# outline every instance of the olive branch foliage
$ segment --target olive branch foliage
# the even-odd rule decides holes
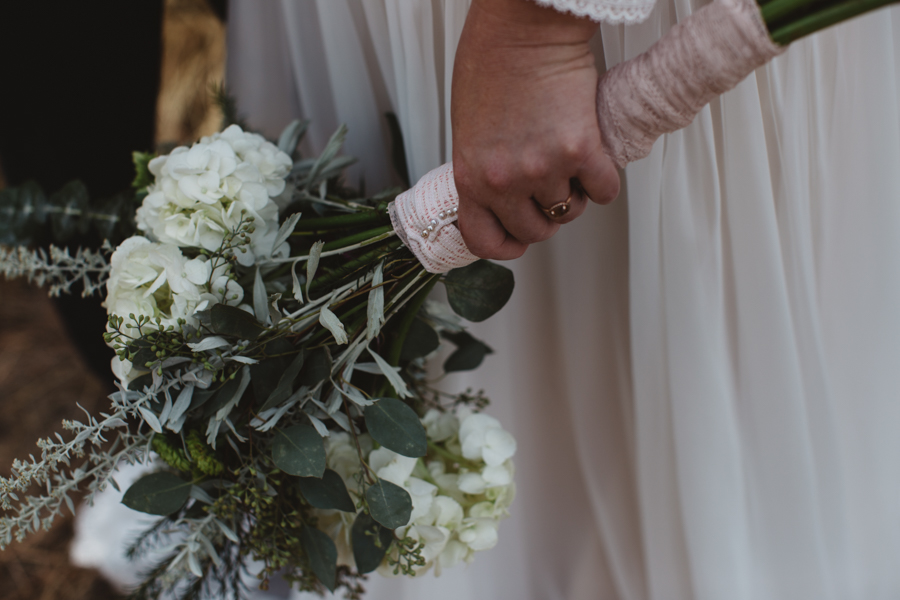
[[[340,588],[348,598],[360,598],[366,574],[385,559],[407,574],[423,562],[420,544],[410,538],[396,539],[393,531],[407,522],[412,505],[407,491],[374,475],[366,464],[357,436],[367,431],[377,443],[407,456],[423,457],[436,450],[427,445],[419,416],[428,408],[450,409],[461,402],[481,408],[487,399],[480,393],[447,394],[431,387],[424,360],[445,341],[455,347],[443,364],[446,372],[476,368],[492,349],[466,332],[458,316],[480,321],[500,309],[513,291],[512,273],[484,260],[442,276],[427,273],[391,230],[387,206],[399,189],[366,197],[343,183],[341,173],[354,159],[338,154],[348,131],[340,127],[319,157],[303,158],[294,152],[307,127],[299,120],[286,128],[277,145],[295,159],[281,203],[281,227],[276,244],[290,242],[289,258],[260,260],[251,268],[239,266],[233,257],[249,224],[242,222],[216,252],[205,252],[211,261],[230,261],[236,278],[252,300],[252,312],[221,303],[197,315],[200,326],[165,326],[144,316],[110,315],[104,339],[145,374],[111,394],[108,412],[62,423],[66,434],[39,440],[40,457],[14,461],[9,478],[0,477],[0,548],[46,527],[66,509],[74,511],[72,494],[84,491],[88,502],[108,485],[119,487],[114,477],[119,464],[142,463],[153,469],[124,492],[124,504],[161,518],[132,544],[130,556],[155,559],[131,598],[244,598],[253,575],[263,589],[276,574],[301,590],[320,592]],[[92,209],[82,185],[70,184],[48,199],[34,183],[0,192],[0,243],[0,270],[7,277],[25,277],[58,295],[80,283],[84,295],[96,294],[104,287],[113,246],[108,242],[99,250],[29,249],[24,245],[49,223],[60,240],[93,227],[114,242],[133,231],[133,212],[153,178],[146,166],[152,155],[135,154],[137,177],[128,204],[107,203],[105,210]],[[356,440],[360,464],[352,497],[337,473],[327,468],[324,438],[334,431],[346,431]],[[357,571],[338,566],[335,543],[317,527],[320,510],[340,510],[355,516],[351,534]],[[444,282],[452,311],[426,298],[437,282]]]

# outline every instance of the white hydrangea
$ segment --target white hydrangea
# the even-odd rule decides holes
[[[489,466],[499,466],[514,455],[516,448],[516,442],[512,435],[505,431],[498,420],[490,416],[480,413],[472,413],[463,417],[460,424],[459,437],[463,456],[470,460],[482,460]]]
[[[497,420],[482,414],[461,411],[461,419],[456,414],[431,410],[421,419],[430,441],[441,445],[444,452],[423,458],[410,458],[383,447],[372,450],[374,443],[368,434],[359,434],[360,448],[368,466],[376,477],[402,487],[410,494],[412,509],[408,523],[394,531],[399,538],[408,536],[424,544],[421,553],[426,562],[416,572],[423,572],[433,568],[437,576],[442,570],[473,559],[473,553],[493,548],[498,540],[499,521],[508,516],[508,508],[515,494],[512,457],[515,451],[515,440],[502,428]],[[345,432],[333,432],[325,439],[327,466],[341,475],[352,497],[359,501],[358,480],[361,468],[357,447],[351,435]],[[334,510],[317,510],[318,526],[334,540],[338,551],[338,564],[355,568],[350,533],[357,515]],[[385,576],[393,576],[393,568],[385,558],[377,572]],[[500,464],[489,464],[485,458],[502,458]],[[464,456],[461,449],[468,443],[470,457]]]
[[[148,165],[156,179],[136,214],[137,228],[159,241],[183,247],[195,247],[213,251],[221,246],[224,236],[238,227],[242,219],[254,217],[249,251],[236,253],[237,260],[244,265],[252,265],[257,257],[287,254],[286,243],[277,249],[272,249],[278,229],[278,208],[272,198],[282,193],[285,187],[285,179],[292,166],[290,157],[259,135],[242,131],[236,124],[224,131],[202,139],[191,147],[178,147],[168,155],[155,158]]]
[[[409,536],[423,543],[422,555],[426,562],[421,571],[434,567],[436,575],[462,561],[471,562],[474,553],[494,547],[498,540],[499,521],[506,517],[515,492],[513,480],[514,468],[511,460],[516,448],[516,441],[494,418],[478,413],[462,411],[462,420],[453,414],[430,410],[422,420],[430,440],[443,442],[447,455],[437,455],[427,462],[402,456],[384,448],[374,449],[369,458],[369,464],[378,477],[403,487],[411,496],[413,507],[409,523],[395,532],[400,537]],[[394,572],[385,561],[378,570],[387,577]],[[460,451],[463,455],[456,459],[449,456]]]
[[[143,236],[133,236],[122,242],[111,256],[106,298],[104,304],[108,314],[122,317],[126,324],[132,324],[131,317],[148,317],[155,328],[157,318],[163,326],[181,327],[180,319],[193,328],[199,325],[195,313],[218,303],[239,304],[243,298],[243,289],[228,276],[230,267],[227,263],[213,269],[206,256],[191,259],[184,256],[176,245],[152,242]],[[115,375],[126,384],[142,373],[126,361],[115,358],[112,367]]]

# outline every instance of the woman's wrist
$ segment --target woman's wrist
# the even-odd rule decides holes
[[[473,0],[470,12],[470,20],[475,17],[474,22],[480,25],[478,29],[495,38],[494,43],[500,45],[508,44],[521,47],[534,46],[582,44],[587,43],[597,30],[598,24],[586,18],[579,17],[537,4],[531,0]]]

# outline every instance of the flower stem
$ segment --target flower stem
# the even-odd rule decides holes
[[[781,45],[786,45],[795,40],[835,24],[895,2],[898,0],[850,0],[830,6],[810,15],[798,19],[789,24],[776,28],[771,34],[772,40]]]
[[[827,0],[768,0],[761,8],[761,12],[763,19],[770,30],[774,27],[776,29],[787,20],[789,22],[801,19],[817,8],[821,8],[821,5],[828,5],[832,3]]]
[[[375,211],[363,212],[327,217],[308,219],[303,219],[298,222],[294,232],[311,232],[324,231],[360,225],[370,224],[385,223],[389,222],[389,216],[383,212]]]
[[[337,269],[318,278],[315,278],[310,286],[310,291],[316,291],[324,287],[362,267],[372,267],[376,261],[381,255],[386,254],[398,248],[402,245],[402,241],[398,239],[394,239],[352,260],[345,263]]]
[[[394,231],[391,225],[383,226],[347,236],[343,238],[326,243],[323,247],[323,252],[326,252],[347,246],[351,246],[360,242],[376,238],[376,237]]]

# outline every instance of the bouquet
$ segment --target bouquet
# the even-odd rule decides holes
[[[150,470],[123,493],[126,506],[160,518],[135,540],[128,554],[155,560],[132,598],[239,598],[253,576],[263,589],[276,574],[300,590],[320,592],[342,588],[348,598],[360,598],[365,574],[410,575],[451,567],[496,544],[498,527],[514,496],[513,464],[516,442],[497,420],[481,412],[488,401],[481,392],[449,394],[432,386],[436,368],[427,361],[445,341],[454,347],[443,363],[445,373],[476,368],[491,349],[465,331],[462,318],[480,322],[501,308],[513,290],[511,271],[483,260],[443,275],[428,272],[403,244],[391,224],[388,207],[397,190],[362,198],[342,185],[339,174],[353,160],[338,155],[347,130],[338,130],[319,158],[292,158],[306,127],[295,121],[275,144],[236,125],[162,157],[135,153],[137,173],[130,205],[123,199],[92,209],[84,188],[74,183],[47,200],[34,184],[0,192],[0,212],[6,211],[6,243],[50,222],[58,236],[95,229],[109,240],[100,250],[0,248],[0,266],[7,277],[25,276],[59,294],[80,284],[84,294],[104,293],[108,320],[103,338],[117,352],[111,368],[118,381],[109,412],[62,424],[69,435],[40,440],[41,457],[14,463],[11,478],[0,478],[0,546],[50,524],[63,509],[75,510],[70,494],[84,488],[90,497],[115,482],[117,465],[143,462]],[[437,282],[445,283],[450,309],[427,298]]]

